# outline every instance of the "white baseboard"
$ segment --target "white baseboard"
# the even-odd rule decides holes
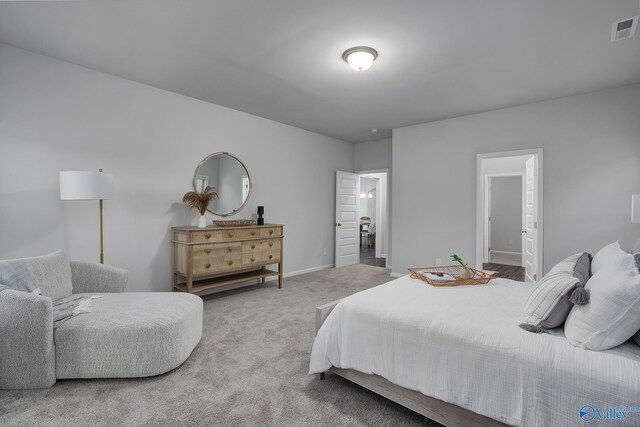
[[[406,274],[391,272],[390,275],[391,277],[398,278],[405,276]]]
[[[291,277],[304,274],[323,270],[333,268],[335,264],[326,265],[300,270],[290,272],[286,272],[283,274],[283,278]],[[279,279],[277,276],[271,276],[267,278],[266,277],[265,281],[271,281]]]
[[[491,253],[494,254],[509,255],[520,256],[522,255],[521,252],[513,252],[505,251],[491,250]]]

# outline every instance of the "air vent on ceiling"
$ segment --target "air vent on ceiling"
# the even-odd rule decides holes
[[[638,16],[633,16],[635,17],[626,18],[617,22],[614,22],[612,26],[611,41],[616,41],[632,37],[635,35],[636,29],[638,22]]]

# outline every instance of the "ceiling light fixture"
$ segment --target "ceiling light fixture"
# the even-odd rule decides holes
[[[357,46],[346,50],[342,56],[343,60],[348,63],[351,68],[357,71],[361,71],[366,70],[371,67],[371,66],[378,55],[378,52],[374,49],[370,47],[364,46]]]

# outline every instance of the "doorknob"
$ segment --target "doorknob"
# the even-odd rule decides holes
[[[336,226],[340,227],[342,224],[340,223],[336,223]]]
[[[522,233],[523,234],[527,234],[527,231],[526,230],[522,230],[521,234]]]

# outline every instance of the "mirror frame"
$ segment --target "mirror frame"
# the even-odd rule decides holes
[[[245,164],[236,156],[228,152],[217,152],[207,156],[201,161],[199,163],[194,172],[192,184],[195,192],[199,191],[198,190],[196,183],[198,171],[203,164],[212,157],[224,155],[228,156],[238,161],[245,171],[249,182],[249,191],[247,197],[240,207],[228,213],[220,213],[208,208],[207,207],[207,211],[217,216],[226,217],[234,215],[241,211],[247,204],[251,196],[253,185],[251,177],[249,172]]]

